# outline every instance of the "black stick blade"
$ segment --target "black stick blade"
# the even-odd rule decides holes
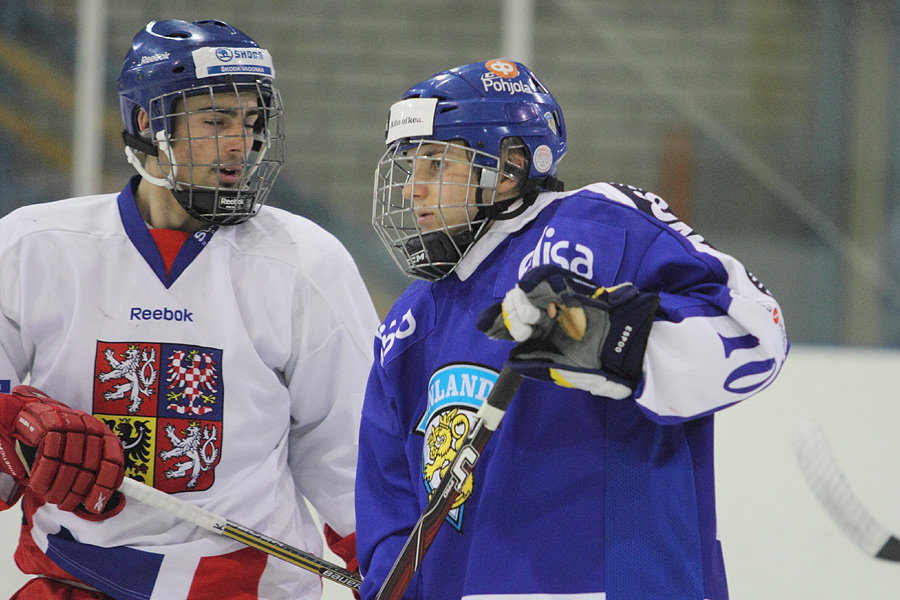
[[[875,556],[877,558],[893,562],[900,562],[900,540],[892,535]]]

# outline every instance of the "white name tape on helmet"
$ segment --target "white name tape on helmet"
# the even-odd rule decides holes
[[[413,98],[401,101],[392,105],[389,116],[386,135],[386,144],[390,144],[398,139],[421,136],[432,136],[435,110],[438,100],[434,98]]]
[[[192,55],[196,69],[196,77],[201,78],[237,74],[253,74],[273,78],[275,74],[273,64],[270,53],[266,50],[255,48],[204,47],[193,51]]]

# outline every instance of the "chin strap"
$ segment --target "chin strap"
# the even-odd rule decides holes
[[[408,240],[403,244],[407,257],[406,273],[432,281],[440,280],[454,270],[478,236],[475,231],[465,230],[450,235],[447,231],[439,230],[425,233]],[[540,193],[546,191],[564,191],[564,183],[552,176],[541,178],[533,178],[526,181],[520,196],[498,202],[488,206],[479,205],[474,221],[482,223],[488,220],[508,220],[520,215],[533,204]],[[483,189],[476,189],[476,201],[480,204]],[[517,202],[521,204],[510,210]]]
[[[123,130],[122,135],[122,139],[125,145],[136,150],[148,155],[158,156],[158,152],[155,146],[150,142],[140,137],[130,133],[126,130]]]
[[[157,136],[158,146],[138,136],[123,131],[122,138],[125,145],[124,149],[127,160],[144,179],[157,186],[172,190],[174,195],[177,189],[174,183],[177,171],[176,165],[164,132],[160,131]],[[161,178],[149,174],[138,156],[137,152],[158,157],[161,149],[171,164],[171,178]]]

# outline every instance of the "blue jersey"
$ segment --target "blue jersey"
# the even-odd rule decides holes
[[[495,222],[451,275],[437,282],[415,282],[397,301],[380,328],[362,416],[356,497],[358,554],[364,577],[363,600],[374,598],[440,478],[473,425],[475,415],[514,344],[489,339],[474,326],[481,310],[501,300],[527,269],[552,262],[606,286],[632,281],[641,291],[659,293],[660,306],[646,349],[642,382],[632,398],[617,401],[535,380],[525,380],[409,587],[406,597],[435,600],[475,597],[519,598],[532,593],[551,600],[581,593],[591,599],[726,600],[727,590],[721,545],[717,538],[713,464],[714,413],[763,389],[775,379],[789,350],[778,303],[738,261],[717,251],[673,216],[661,198],[638,189],[613,184],[596,184],[574,192],[541,194],[533,207],[515,219]]]

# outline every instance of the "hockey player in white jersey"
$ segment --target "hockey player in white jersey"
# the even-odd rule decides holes
[[[43,598],[154,600],[230,598],[270,600],[319,598],[322,584],[316,575],[134,501],[126,502],[116,490],[124,474],[308,552],[321,553],[322,526],[339,556],[355,562],[353,490],[357,452],[356,426],[372,355],[371,337],[377,326],[377,316],[351,256],[335,238],[308,220],[264,204],[283,162],[283,111],[270,54],[242,32],[222,21],[152,21],[135,36],[118,80],[127,156],[138,172],[120,192],[23,207],[0,219],[0,506],[8,509],[20,501],[25,516],[15,560],[23,572],[37,575],[14,596],[20,600]],[[321,525],[309,514],[307,500],[325,521]],[[18,385],[30,375],[31,388]]]
[[[670,212],[663,198],[629,185],[599,183],[566,192],[555,174],[567,148],[563,113],[554,98],[526,66],[503,59],[450,68],[412,87],[389,111],[387,151],[377,165],[373,225],[401,269],[417,279],[396,302],[381,327],[363,409],[356,494],[358,547],[364,600],[375,598],[428,501],[476,421],[476,415],[506,361],[526,377],[407,589],[405,598],[431,600],[482,598],[727,600],[728,594],[716,519],[713,464],[714,414],[764,389],[777,377],[789,349],[779,304],[737,260],[714,249]]]

